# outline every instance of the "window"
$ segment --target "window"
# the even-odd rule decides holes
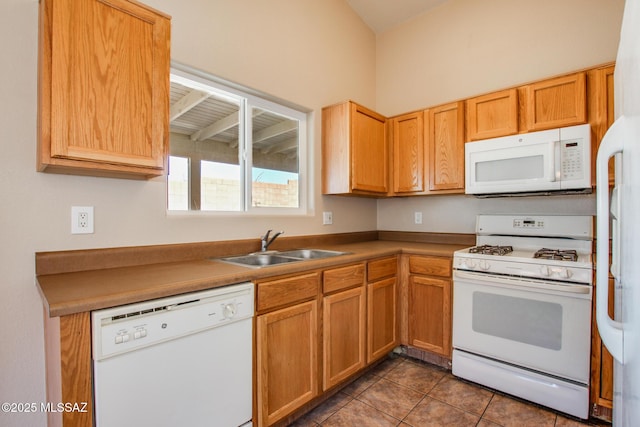
[[[167,203],[169,211],[203,211],[216,212],[286,214],[306,214],[308,197],[307,152],[307,121],[308,111],[211,76],[174,66],[171,73],[170,148]]]

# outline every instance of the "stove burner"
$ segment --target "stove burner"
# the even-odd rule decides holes
[[[534,258],[548,259],[552,260],[573,261],[578,261],[578,256],[576,250],[563,250],[543,248],[534,253]]]
[[[513,251],[512,246],[485,245],[473,247],[469,249],[469,253],[474,253],[494,255],[504,255],[509,253]]]

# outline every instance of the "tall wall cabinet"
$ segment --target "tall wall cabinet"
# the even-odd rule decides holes
[[[39,27],[39,116],[38,171],[133,178],[147,178],[163,174],[168,146],[169,78],[170,56],[170,17],[137,2],[122,0],[41,0]]]

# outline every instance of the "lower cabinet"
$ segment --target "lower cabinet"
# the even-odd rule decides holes
[[[256,365],[257,421],[258,426],[268,426],[287,416],[318,395],[318,352],[319,344],[318,311],[319,273],[315,273],[258,283],[257,288],[257,310],[268,311],[256,317]],[[282,308],[269,311],[276,307]]]
[[[382,258],[293,276],[259,280],[256,289],[256,422],[258,426],[267,426],[284,422],[298,410],[324,392],[341,384],[373,362],[383,357],[399,344],[398,333],[397,277],[398,261],[396,256]]]
[[[53,411],[47,412],[47,426],[66,426],[89,427],[93,426],[93,398],[91,344],[91,321],[89,312],[84,312],[51,318],[45,311],[44,316],[46,368],[46,402],[70,402],[82,405],[86,404],[83,411]]]
[[[410,345],[449,358],[451,357],[452,311],[451,258],[445,257],[417,256],[410,256],[409,261],[408,304],[408,332]]]
[[[354,288],[324,297],[323,302],[323,389],[327,390],[365,367],[365,286]]]
[[[397,256],[369,261],[367,268],[367,362],[370,363],[384,356],[390,352],[399,344],[398,323],[398,315]]]
[[[327,390],[365,367],[366,360],[365,352],[366,336],[366,294],[364,286],[365,282],[365,264],[358,264],[327,270],[323,274],[323,390]]]
[[[614,361],[612,356],[602,342],[597,328],[595,307],[596,303],[595,295],[594,294],[592,320],[591,378],[591,384],[590,388],[591,396],[591,416],[607,421],[611,421],[613,408],[613,369]],[[609,315],[612,319],[614,315],[614,278],[609,278]]]

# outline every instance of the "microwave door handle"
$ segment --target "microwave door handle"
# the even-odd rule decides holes
[[[597,230],[596,267],[596,319],[599,332],[603,342],[613,357],[622,364],[623,361],[623,341],[622,323],[612,320],[608,312],[609,300],[609,238],[610,216],[608,170],[609,159],[615,155],[622,152],[627,126],[625,116],[621,116],[612,125],[603,138],[598,151],[596,163],[596,206],[597,210],[596,223]],[[613,260],[614,266],[619,261]],[[619,238],[616,232],[615,238]],[[614,246],[618,242],[613,242]]]
[[[546,180],[550,182],[556,182],[556,155],[559,150],[559,142],[554,141],[549,143],[548,142],[547,165],[547,169]]]

